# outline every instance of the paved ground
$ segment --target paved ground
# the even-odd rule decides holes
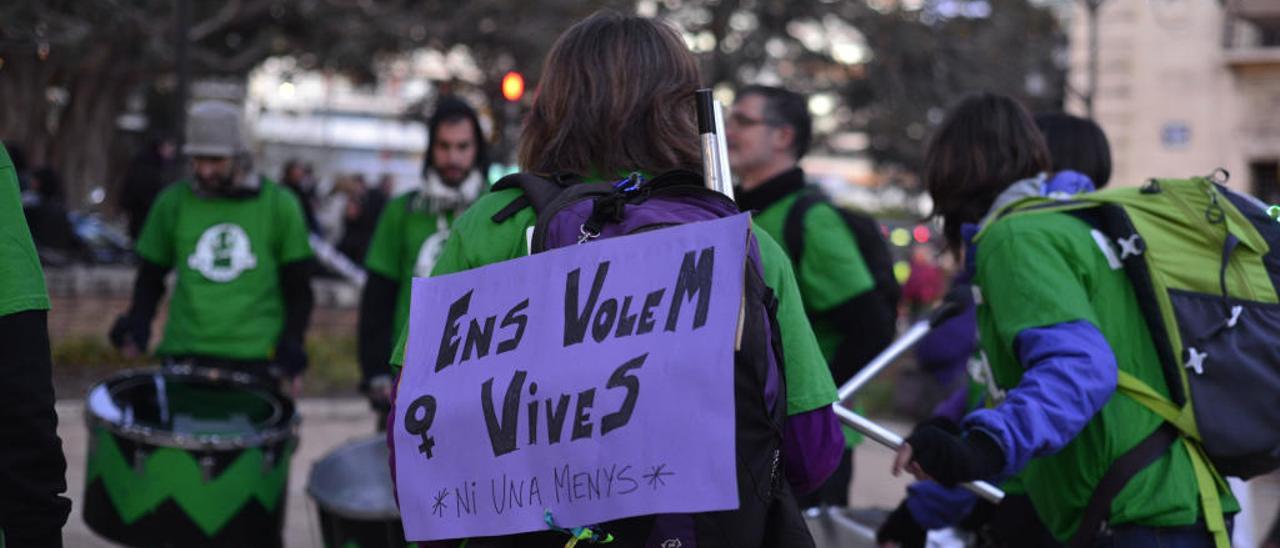
[[[306,478],[312,464],[335,448],[353,439],[366,437],[373,432],[374,418],[362,399],[303,399],[299,406],[303,417],[300,447],[293,460],[288,497],[285,539],[288,548],[309,548],[322,546],[315,508],[305,492]],[[65,400],[57,405],[60,423],[59,429],[68,461],[68,484],[73,510],[64,533],[66,546],[92,548],[114,546],[91,533],[81,518],[87,438],[82,406],[79,401]],[[906,479],[891,477],[888,472],[891,454],[888,450],[869,443],[856,452],[855,477],[851,498],[852,506],[859,508],[875,507],[890,508],[896,505],[904,492]],[[831,520],[811,520],[811,525],[821,546],[855,548],[873,545],[867,540],[865,528],[860,535],[847,528],[847,520],[838,517]],[[1252,481],[1250,486],[1256,510],[1252,520],[1256,531],[1264,531],[1280,502],[1280,477],[1274,476]],[[907,426],[890,424],[892,428],[902,433]]]

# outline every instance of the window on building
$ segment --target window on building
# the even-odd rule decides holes
[[[1250,164],[1250,180],[1252,187],[1252,194],[1268,204],[1280,204],[1280,161],[1271,160],[1269,161],[1255,161]]]
[[[1259,47],[1276,47],[1280,46],[1280,23],[1267,26],[1259,25]]]

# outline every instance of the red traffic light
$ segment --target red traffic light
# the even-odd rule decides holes
[[[502,94],[505,99],[512,102],[519,101],[523,95],[524,91],[524,80],[521,74],[515,71],[510,71],[504,75],[501,85]]]

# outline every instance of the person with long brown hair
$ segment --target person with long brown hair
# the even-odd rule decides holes
[[[696,60],[674,28],[658,20],[603,11],[578,22],[557,39],[546,60],[539,87],[519,143],[519,161],[522,171],[563,182],[611,182],[630,177],[653,178],[672,171],[700,172],[702,164],[693,94],[701,85]],[[621,546],[697,545],[702,546],[813,546],[790,490],[805,491],[820,485],[837,465],[842,449],[842,436],[830,406],[836,399],[835,387],[806,318],[791,268],[777,243],[756,229],[765,282],[778,297],[777,322],[782,344],[786,420],[780,452],[771,452],[777,481],[770,497],[768,516],[748,517],[741,510],[690,515],[688,531],[674,532],[670,516],[643,516],[601,524]],[[528,255],[531,245],[526,235],[538,217],[520,188],[506,188],[482,196],[457,222],[431,275],[449,274]],[[562,546],[566,539],[562,533],[542,532],[502,538],[470,539],[468,546]],[[403,362],[403,344],[393,361]]]
[[[1160,417],[1117,388],[1121,371],[1167,393],[1155,340],[1145,320],[1133,285],[1106,238],[1083,219],[1064,211],[1004,212],[1024,198],[1054,196],[1045,173],[1051,169],[1049,152],[1029,113],[1011,97],[986,94],[968,98],[953,109],[929,145],[924,177],[949,245],[963,255],[976,303],[982,374],[987,383],[989,407],[968,413],[959,424],[937,416],[918,425],[899,450],[892,469],[895,476],[902,471],[949,486],[976,480],[1001,481],[1016,475],[1039,516],[1058,541],[1074,546],[1169,546],[1206,547],[1227,542],[1223,516],[1239,510],[1228,489],[1222,489],[1220,506],[1201,502],[1196,476],[1213,472],[1197,470],[1188,446],[1178,442]]]

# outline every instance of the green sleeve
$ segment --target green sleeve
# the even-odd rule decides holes
[[[796,276],[806,309],[811,313],[821,313],[834,308],[865,292],[874,288],[874,280],[862,257],[856,240],[832,204],[820,203],[808,210],[803,221],[805,249]]]
[[[837,396],[836,387],[805,313],[790,261],[778,244],[762,229],[753,223],[753,229],[759,244],[766,282],[774,291],[779,301],[777,318],[782,339],[786,384],[788,415],[794,415],[835,403]]]
[[[189,191],[186,182],[180,182],[169,187],[161,193],[147,215],[135,246],[135,251],[141,258],[164,267],[175,267],[175,262],[173,237],[178,206],[184,192]]]
[[[365,269],[395,280],[399,280],[403,272],[401,262],[404,258],[400,252],[400,241],[403,236],[403,223],[405,216],[404,202],[399,198],[392,201],[383,209],[371,238],[365,260]]]
[[[274,190],[278,194],[277,218],[283,224],[279,242],[280,264],[286,264],[312,257],[313,253],[309,239],[309,234],[301,205],[296,196],[282,187],[273,186]]]
[[[29,228],[22,210],[16,171],[4,148],[0,145],[0,316],[31,310],[48,310],[50,306],[42,270]]]
[[[408,322],[406,322],[404,327],[398,336],[390,361],[391,374],[393,378],[398,377],[404,363],[406,342],[408,334]]]
[[[1086,276],[1082,270],[1093,267],[1087,257],[1076,257],[1071,231],[1039,229],[1034,223],[1037,219],[1012,217],[990,227],[977,248],[975,284],[979,289],[983,304],[990,310],[995,326],[997,342],[1012,352],[1017,335],[1024,330],[1080,320],[1099,326],[1084,283]]]
[[[531,208],[525,208],[498,225],[492,221],[492,216],[522,195],[519,189],[507,189],[483,195],[454,222],[450,235],[432,271],[432,276],[454,273],[527,255],[528,251],[526,236],[527,229],[535,224],[536,216]]]
[[[523,256],[527,253],[525,234],[526,228],[533,225],[536,217],[531,208],[526,208],[500,224],[493,223],[492,216],[521,194],[519,190],[510,189],[483,195],[455,221],[440,256],[432,270],[431,276],[441,276]],[[392,374],[397,376],[403,364],[408,333],[408,322],[400,335],[391,357]]]

